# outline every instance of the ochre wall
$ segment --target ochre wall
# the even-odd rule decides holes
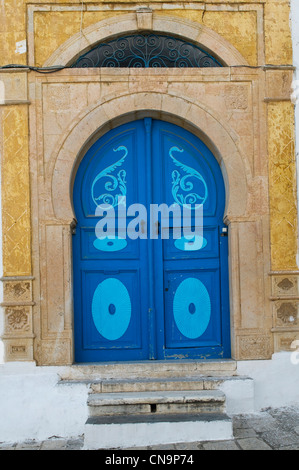
[[[250,66],[274,65],[278,67],[292,65],[292,47],[289,16],[289,0],[207,0],[187,2],[157,0],[153,2],[143,1],[136,3],[128,0],[103,2],[97,1],[37,0],[33,3],[28,0],[1,0],[0,5],[0,65],[12,64],[43,66],[50,56],[72,36],[99,21],[134,11],[138,7],[149,7],[160,14],[190,20],[204,25],[219,34],[232,44],[243,56]],[[30,213],[30,197],[29,156],[30,148],[28,119],[30,115],[29,101],[31,92],[27,77],[28,71],[0,71],[0,78],[6,85],[5,101],[0,106],[0,128],[2,163],[3,268],[5,282],[29,283],[32,291],[32,260],[34,256],[32,245],[32,226],[35,222]],[[290,74],[286,73],[286,79],[276,81],[274,72],[265,77],[265,85],[268,91],[267,112],[267,131],[265,137],[268,147],[270,214],[271,266],[272,276],[283,276],[297,275],[297,217],[294,136],[294,110],[289,98],[290,84]],[[28,359],[32,353],[33,331],[31,325],[27,331],[28,349],[18,349],[16,340],[16,355],[10,354],[11,358]],[[33,306],[32,293],[23,301],[22,286],[20,297],[4,299],[4,307],[9,308],[20,303],[29,310]],[[17,43],[26,40],[27,50],[23,53],[18,52]],[[278,282],[272,277],[274,300],[280,298],[275,289]],[[298,293],[290,290],[295,299]]]
[[[219,33],[229,41],[241,52],[251,65],[257,65],[257,25],[256,12],[223,12],[211,11],[204,13],[200,10],[191,10],[162,10],[161,13],[167,15],[175,16],[192,20],[209,27]],[[36,65],[41,66],[50,55],[67,39],[80,30],[81,24],[81,12],[48,13],[42,12],[35,15],[35,19],[36,55]],[[84,28],[98,21],[124,12],[85,12],[82,19],[82,27]]]
[[[20,275],[25,276],[31,274],[31,255],[30,246],[31,242],[30,221],[29,171],[28,150],[28,110],[26,105],[18,106],[7,106],[3,108],[2,119],[3,144],[2,179],[2,194],[3,234],[4,232],[3,243],[4,248],[3,252],[4,276],[9,276]]]
[[[205,24],[229,40],[248,60],[253,65],[256,61],[257,12],[256,5],[263,9],[264,22],[265,54],[265,63],[279,65],[292,63],[292,49],[289,19],[289,0],[208,0],[191,2],[171,0],[167,2],[156,0],[152,5],[163,9],[164,14],[175,15]],[[33,2],[34,6],[53,5],[57,6],[61,5],[80,6],[96,5],[103,6],[104,11],[76,11],[54,11],[49,10],[35,13],[34,18],[34,25],[29,26],[35,30],[36,65],[42,65],[50,54],[67,39],[85,27],[98,21],[133,9],[137,6],[152,6],[150,2],[144,0],[136,3],[129,0],[104,2],[96,2],[76,0],[69,2],[64,0],[48,1],[38,1]],[[3,0],[0,5],[0,15],[1,19],[0,28],[1,35],[0,54],[2,64],[10,63],[27,64],[26,54],[20,55],[16,53],[16,42],[21,41],[28,38],[28,26],[25,21],[28,16],[28,5],[33,4],[28,0]],[[239,11],[225,11],[224,6],[236,6]],[[198,5],[198,10],[192,9],[192,5]]]
[[[294,109],[292,103],[288,102],[277,102],[268,104],[268,137],[269,159],[270,200],[271,228],[272,264],[273,271],[287,269],[297,269],[296,259],[297,249],[296,239],[297,231],[296,174],[296,170],[294,140]]]

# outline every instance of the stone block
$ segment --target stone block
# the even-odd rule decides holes
[[[272,448],[266,444],[263,440],[255,437],[249,437],[251,438],[238,439],[237,441],[240,446],[242,450],[247,450],[245,451],[254,450],[256,451],[261,450],[272,450]]]
[[[8,362],[14,361],[13,362],[21,361],[20,362],[34,361],[33,348],[33,337],[29,338],[23,337],[19,338],[15,337],[13,338],[7,337],[3,337],[4,341],[5,355],[5,361]]]
[[[26,103],[28,100],[28,93],[27,88],[28,84],[27,80],[28,70],[20,71],[14,70],[10,72],[6,71],[0,74],[0,82],[1,86],[0,91],[0,106],[6,104],[6,105],[11,104]]]
[[[280,273],[282,274],[272,275],[272,296],[277,298],[299,296],[298,276],[291,273],[285,273],[287,274]]]
[[[277,101],[282,100],[290,100],[291,98],[293,77],[293,70],[278,71],[280,70],[266,70],[266,99]]]
[[[145,30],[149,31],[152,30],[153,26],[153,11],[150,9],[144,8],[140,8],[136,11],[137,19],[137,26],[139,30]]]

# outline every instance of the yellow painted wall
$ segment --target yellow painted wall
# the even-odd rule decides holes
[[[2,207],[3,229],[3,254],[4,276],[31,275],[31,240],[29,178],[28,139],[28,110],[26,105],[20,106],[5,106],[2,111],[2,148],[3,152],[2,165]]]
[[[271,217],[271,240],[272,270],[280,270],[297,269],[296,259],[297,247],[297,216],[296,193],[296,174],[294,132],[294,106],[289,102],[277,102],[268,105],[268,140],[269,162],[270,205]]]
[[[61,45],[68,39],[81,30],[97,22],[124,13],[122,12],[101,12],[86,12],[82,14],[79,12],[37,12],[34,17],[35,45],[35,66],[42,66],[45,62],[55,51]]]
[[[80,12],[55,12],[51,11],[35,12],[35,22],[34,26],[35,34],[36,64],[40,65],[45,62],[50,54],[68,38],[81,30],[81,19],[84,27],[101,20],[121,13],[116,5],[128,6],[129,12],[134,6],[151,3],[144,0],[136,4],[129,0],[116,1],[112,0],[108,3],[101,1],[96,2],[76,0],[71,1],[57,0],[48,1],[44,0],[36,0],[33,5],[83,5],[105,5],[105,12],[83,12],[83,19]],[[167,4],[174,5],[179,4],[181,9],[173,9],[165,8],[164,13],[191,19],[200,22],[213,29],[230,41],[244,56],[253,65],[256,61],[256,42],[257,28],[255,11],[244,11],[234,12],[194,10],[184,7],[187,2],[181,2],[169,0]],[[265,37],[266,64],[290,64],[292,60],[292,49],[289,19],[289,0],[204,0],[193,4],[205,5],[216,8],[220,5],[242,5],[264,5]],[[26,0],[1,0],[0,5],[0,30],[1,34],[0,49],[0,64],[14,63],[25,64],[27,60],[27,55],[16,53],[16,43],[27,38],[27,5],[33,2]],[[164,0],[156,0],[154,4],[165,4]]]
[[[256,12],[252,11],[232,12],[209,11],[187,10],[174,10],[170,11],[165,11],[161,14],[176,16],[200,23],[210,28],[228,40],[244,57],[250,65],[257,65],[257,21]]]
[[[226,12],[210,11],[206,12],[190,9],[192,10],[163,10],[158,12],[161,14],[175,16],[197,22],[206,26],[212,29],[232,43],[247,60],[250,65],[257,65],[257,23],[256,12]],[[86,12],[82,14],[79,12],[36,12],[34,26],[35,34],[35,57],[37,66],[42,66],[55,50],[68,39],[83,28],[102,20],[116,15],[123,14],[123,12],[110,12]]]
[[[16,53],[16,46],[17,42],[22,41],[26,39],[26,9],[24,0],[4,0],[0,2],[0,32],[1,36],[0,45],[0,65],[11,64],[27,64],[27,54],[21,54]]]
[[[292,51],[292,41],[290,27],[290,5],[288,0],[268,0],[265,4],[264,10],[265,32],[265,47],[266,63],[276,65],[289,64],[293,64]]]

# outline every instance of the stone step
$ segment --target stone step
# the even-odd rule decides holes
[[[202,391],[183,391],[138,392],[89,394],[88,401],[89,415],[93,417],[98,416],[133,415],[169,414],[194,413],[223,413],[225,406],[225,394],[219,390]]]
[[[212,377],[231,376],[237,375],[237,365],[236,361],[228,359],[229,360],[214,360],[196,361],[192,360],[172,361],[146,361],[134,362],[112,363],[76,365],[65,367],[60,370],[60,377],[62,381],[85,381],[89,383],[106,379],[123,379],[127,378],[134,379],[138,378],[143,379],[152,378],[168,378],[198,376],[208,376]]]
[[[205,377],[201,376],[199,377],[184,377],[141,379],[108,379],[95,382],[90,384],[90,393],[105,393],[138,392],[161,391],[188,391],[211,390],[215,390],[226,380],[230,380],[230,377]]]
[[[233,438],[232,420],[226,415],[222,413],[220,414],[185,414],[181,413],[177,414],[152,414],[147,415],[111,416],[90,417],[86,422],[84,432],[84,450],[109,449],[120,449],[187,442],[192,443],[192,442],[216,440],[229,440]]]

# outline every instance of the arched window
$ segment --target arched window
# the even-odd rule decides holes
[[[98,44],[97,46],[80,57],[76,61],[72,66],[75,68],[119,67],[136,68],[167,68],[191,68],[222,67],[221,63],[207,52],[195,45],[180,39],[159,34],[147,33],[138,33],[114,39],[108,42]]]

